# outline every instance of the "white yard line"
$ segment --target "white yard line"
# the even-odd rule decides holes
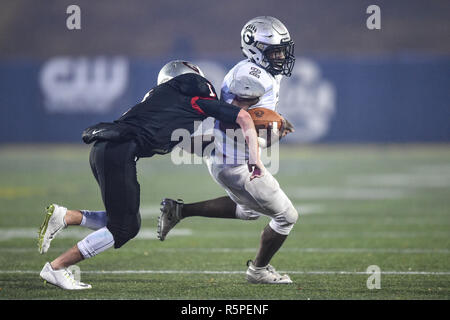
[[[279,252],[300,253],[334,253],[357,254],[375,254],[373,253],[388,254],[450,254],[450,249],[439,249],[407,248],[403,249],[393,248],[281,248]],[[181,248],[160,248],[138,249],[133,248],[131,249],[127,249],[127,252],[131,251],[134,252],[152,252],[167,253],[188,252],[193,253],[197,252],[202,253],[237,253],[256,252],[257,248],[201,248],[197,247],[193,248],[188,248],[185,247]],[[26,248],[0,247],[0,252],[24,253],[29,252],[38,252],[38,248]],[[58,247],[53,250],[61,250],[63,249]]]
[[[85,274],[245,274],[245,271],[230,271],[208,270],[137,270],[111,270],[107,271],[80,271]],[[282,273],[312,275],[367,275],[368,273],[364,271],[342,271],[332,270],[304,271],[293,270],[289,271],[278,271]],[[450,275],[450,272],[419,271],[381,271],[381,274],[386,275],[433,275],[435,276]],[[39,274],[40,271],[34,270],[0,270],[0,274]]]
[[[160,205],[154,204],[155,205],[152,204],[148,205],[142,205],[139,210],[142,218],[157,217],[159,216],[160,212]]]
[[[378,187],[391,187],[414,188],[443,188],[450,187],[450,174],[448,173],[397,173],[391,174],[358,175],[351,176],[346,180],[352,186],[358,185]]]
[[[426,231],[409,232],[407,231],[315,231],[309,230],[302,232],[303,236],[308,238],[335,239],[349,238],[354,239],[400,239],[419,238],[423,237],[430,238],[443,238],[448,239],[449,235],[448,232],[442,231],[436,231],[431,233]],[[236,230],[220,231],[212,231],[206,230],[196,232],[194,236],[201,238],[234,238],[239,237],[242,239],[253,238],[259,235],[258,231],[240,231]],[[363,230],[363,228],[359,228],[359,230]]]
[[[374,200],[397,199],[403,198],[411,194],[406,189],[392,188],[370,188],[337,186],[333,187],[301,187],[288,190],[293,197],[297,199],[328,199],[361,200]]]
[[[324,205],[320,204],[312,203],[302,203],[296,207],[297,210],[300,215],[308,215],[312,214],[323,213],[327,212]]]
[[[312,238],[369,238],[416,238],[421,237],[444,238],[448,238],[448,232],[441,231],[429,232],[387,231],[322,231],[320,232],[304,231],[305,236]],[[0,242],[13,239],[33,239],[37,238],[37,228],[0,228]],[[256,232],[244,230],[227,230],[215,231],[205,230],[194,233],[196,237],[207,238],[233,237],[248,238],[254,238]],[[72,227],[58,234],[58,238],[82,239],[93,231],[85,228]],[[156,228],[142,228],[135,239],[148,240],[157,240]],[[194,231],[190,229],[176,228],[170,231],[169,237],[182,236],[192,236]]]
[[[443,174],[450,175],[450,163],[446,163],[448,164],[429,164],[414,166],[410,169],[414,172],[421,174],[427,174],[425,175],[432,174],[436,174],[441,175]]]
[[[0,241],[2,241],[20,238],[23,239],[28,239],[37,238],[37,228],[0,228]],[[89,229],[85,228],[70,227],[62,232],[56,237],[59,238],[81,239],[83,238],[93,231]],[[136,238],[137,239],[157,239],[156,228],[142,228]],[[171,230],[170,236],[188,236],[192,235],[192,230],[179,228],[180,229]]]
[[[302,253],[382,253],[405,254],[450,254],[450,249],[426,249],[412,248],[408,249],[382,248],[281,248],[279,252]],[[255,252],[258,248],[154,248],[149,251],[168,252],[210,252],[214,253],[241,252]]]

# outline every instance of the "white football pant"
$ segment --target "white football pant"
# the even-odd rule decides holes
[[[277,181],[267,169],[264,176],[250,181],[251,174],[246,164],[233,166],[224,164],[213,164],[210,158],[206,161],[210,173],[215,181],[224,188],[231,199],[237,204],[236,213],[237,218],[245,220],[253,220],[258,218],[262,215],[268,216],[272,219],[269,224],[272,229],[278,233],[288,235],[296,222],[298,218],[298,213],[289,199],[281,189]]]

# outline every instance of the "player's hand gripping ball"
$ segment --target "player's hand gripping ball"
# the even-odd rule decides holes
[[[259,145],[263,148],[270,146],[274,140],[278,140],[280,132],[283,127],[284,120],[281,115],[274,111],[269,109],[263,108],[255,108],[247,110],[252,118],[256,129],[258,133],[258,139]]]
[[[276,112],[272,110],[265,108],[255,108],[247,110],[251,116],[255,125],[256,130],[259,132],[260,129],[264,129],[269,130],[272,126],[274,129],[276,122],[277,129],[280,130],[283,122],[283,118]]]

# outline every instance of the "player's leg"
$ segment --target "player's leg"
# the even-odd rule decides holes
[[[99,211],[79,210],[81,211],[76,211],[80,213],[81,213],[81,220],[79,214],[77,217],[77,223],[79,220],[79,225],[88,228],[92,230],[97,230],[106,226],[107,224],[108,219],[106,211]]]
[[[223,196],[215,199],[204,201],[188,204],[184,204],[181,214],[181,219],[188,217],[197,216],[215,218],[221,218],[236,219],[236,203],[228,196]]]
[[[106,227],[104,227],[90,234],[71,248],[52,261],[51,263],[46,263],[40,273],[40,277],[52,284],[60,287],[64,289],[73,290],[89,289],[91,286],[76,280],[68,268],[69,267],[83,260],[94,256],[112,247],[114,243],[113,236]]]
[[[53,239],[63,230],[69,226],[82,226],[93,230],[97,230],[105,226],[107,222],[107,216],[105,211],[72,210],[70,210],[62,206],[56,204],[52,204],[46,208],[44,221],[39,229],[38,244],[39,251],[42,255],[47,252]]]
[[[112,233],[105,227],[104,227],[90,234],[71,248],[49,263],[45,264],[40,274],[41,278],[51,283],[64,289],[73,290],[88,289],[92,287],[75,279],[73,275],[67,268],[85,259],[93,257],[114,246],[114,239]]]
[[[280,248],[291,231],[298,218],[298,213],[286,195],[281,189],[277,181],[270,174],[256,184],[249,183],[247,187],[248,192],[251,193],[262,207],[262,213],[272,218],[270,223],[266,226],[261,235],[260,246],[254,262],[255,267],[263,267],[267,265],[275,254]],[[268,194],[272,194],[269,200]]]
[[[227,191],[228,196],[221,197],[209,200],[188,204],[184,204],[181,213],[181,219],[188,217],[197,216],[212,218],[217,218],[236,219],[236,209],[237,205],[230,194]],[[206,163],[208,170],[215,181],[221,186],[221,183],[214,177],[212,165],[213,164],[210,152],[209,154],[205,155],[203,154],[205,163]],[[203,153],[205,151],[206,145],[204,145],[202,149]],[[222,185],[222,187],[226,188]]]
[[[183,200],[163,199],[161,206],[161,213],[158,220],[157,234],[159,239],[163,241],[171,229],[172,229],[183,219],[189,217],[198,216],[212,218],[243,219],[248,220],[258,219],[259,214],[255,215],[253,211],[238,207],[238,203],[243,203],[236,196],[237,192],[233,192],[232,187],[231,189],[221,180],[225,174],[221,173],[223,166],[215,166],[208,162],[208,168],[211,175],[216,182],[224,188],[228,195],[223,197],[189,204],[184,204]],[[228,180],[237,178],[242,184],[243,180],[239,173],[232,173]],[[234,172],[235,170],[231,169],[226,171]]]
[[[278,233],[271,228],[268,224],[261,233],[260,246],[254,262],[253,262],[256,267],[263,267],[268,265],[272,258],[275,254],[281,247],[288,235],[285,235]]]
[[[105,211],[73,210],[68,209],[65,207],[55,204],[51,204],[46,208],[44,220],[39,229],[38,234],[38,248],[40,253],[43,254],[47,252],[53,239],[64,229],[68,226],[78,225],[86,227],[93,230],[97,230],[107,225],[107,215]],[[102,148],[94,145],[91,150],[89,161],[94,176],[100,186],[99,174],[103,176],[103,170],[97,163],[102,163],[104,158],[103,151],[99,152]]]
[[[91,167],[94,175],[100,187],[103,202],[105,206],[106,212],[102,211],[82,211],[86,226],[93,229],[100,227],[97,231],[101,234],[103,229],[111,233],[114,240],[114,247],[119,248],[129,240],[135,237],[139,230],[141,221],[139,212],[140,186],[137,180],[136,163],[137,159],[136,156],[137,146],[134,141],[122,142],[124,143],[106,142],[96,143],[90,156]],[[104,239],[98,237],[99,246],[104,244]],[[87,256],[94,256],[88,252]]]
[[[271,260],[281,247],[288,235],[281,234],[275,231],[269,224],[264,229],[261,235],[260,244],[256,257],[254,261],[250,260],[247,263],[248,268],[246,274],[247,280],[252,283],[287,284],[292,283],[292,281],[288,275],[280,275],[270,263]]]
[[[106,228],[114,235],[114,248],[119,248],[138,234],[141,224],[141,219],[139,210],[140,202],[140,186],[137,179],[136,162],[137,144],[133,141],[117,144],[110,143],[107,145],[106,152],[109,160],[104,162],[107,169],[105,187],[106,192],[103,193],[105,208],[108,216]]]
[[[298,218],[298,213],[286,195],[281,189],[275,178],[269,172],[267,175],[255,183],[250,182],[246,184],[246,190],[251,194],[261,207],[261,212],[265,215],[271,217],[270,223],[266,226],[261,235],[260,244],[255,260],[248,262],[248,268],[246,274],[248,281],[252,283],[259,283],[288,284],[293,282],[288,275],[280,275],[270,264],[271,260],[281,247],[291,231]]]
[[[76,210],[71,210],[61,206],[55,205],[54,206],[62,208],[59,211],[63,218],[64,226],[77,225],[86,227],[93,230],[97,230],[105,226],[107,222],[107,216],[105,211]],[[104,159],[103,151],[101,152],[97,151],[102,147],[97,147],[93,146],[91,150],[89,159],[92,172],[96,180],[100,185],[99,175],[102,175],[102,180],[104,180],[103,175],[103,171],[96,162],[99,162],[99,158]]]
[[[102,228],[106,226],[107,222],[107,216],[106,211],[75,210],[68,210],[66,217],[66,223],[69,225],[79,225],[88,228],[92,230],[97,230]],[[104,156],[104,148],[100,145],[99,147],[93,148],[90,154],[90,164],[92,172],[99,186],[104,185],[104,176],[105,174],[103,166]],[[102,200],[104,197],[104,193],[102,189]]]
[[[176,200],[165,198],[161,203],[161,212],[158,219],[157,232],[158,238],[163,242],[171,229],[172,229],[183,219],[188,217],[197,216],[212,218],[225,218],[236,219],[236,203],[229,197],[222,197],[214,199],[189,204],[185,204],[181,199]]]
[[[203,154],[209,172],[214,180],[225,189],[228,194],[228,196],[221,197],[214,199],[194,203],[186,204],[180,199],[176,200],[165,198],[161,203],[161,212],[158,221],[157,232],[159,240],[163,241],[171,229],[175,227],[182,219],[189,217],[198,216],[212,218],[241,219],[241,217],[237,216],[237,205],[232,193],[228,191],[226,186],[221,183],[220,179],[215,176],[220,170],[213,166],[213,162],[210,153],[207,157]]]
[[[140,186],[137,180],[136,164],[137,158],[136,159],[137,146],[134,141],[121,142],[123,143],[109,142],[104,142],[96,143],[90,155],[90,161],[92,172],[100,187],[102,198],[106,211],[96,211],[80,210],[83,216],[81,224],[94,230],[99,230],[105,229],[113,235],[115,248],[119,248],[138,233],[141,221],[139,212],[140,190]]]
[[[52,284],[68,290],[87,289],[92,287],[76,280],[73,275],[69,270],[68,267],[82,261],[84,257],[79,247],[81,242],[89,243],[89,238],[91,241],[91,247],[96,247],[99,239],[98,232],[96,231],[62,254],[51,262],[47,262],[40,273],[40,277]],[[102,164],[104,157],[104,147],[105,143],[98,143],[92,147],[90,155],[90,164],[96,179],[101,189],[104,189],[104,172]],[[80,218],[81,211],[78,215],[75,211],[69,218],[74,218],[72,222],[77,222],[81,223]],[[108,238],[112,239],[112,233],[103,233],[104,239]],[[68,210],[64,208],[64,212],[63,221],[66,218]],[[102,249],[106,249],[111,246],[102,245]],[[92,234],[97,233],[97,236]],[[84,248],[87,246],[81,246]]]
[[[275,178],[268,172],[262,177],[250,181],[250,174],[245,166],[229,167],[213,166],[212,172],[215,178],[221,185],[225,187],[229,195],[238,205],[236,211],[236,216],[241,219],[254,219],[262,214],[268,216],[272,219],[268,226],[264,229],[261,235],[260,245],[258,252],[254,261],[249,261],[249,267],[247,271],[247,278],[249,282],[256,283],[291,283],[290,278],[286,275],[281,276],[269,263],[286,239],[297,219],[298,215],[291,202],[286,195],[281,189]]]
[[[64,219],[66,226],[80,226],[88,228],[92,230],[97,230],[107,225],[107,216],[106,211],[77,210],[71,210],[67,209]]]
[[[107,225],[90,234],[73,247],[54,260],[51,264],[47,263],[41,273],[41,277],[54,284],[67,289],[81,288],[73,279],[66,284],[67,272],[67,267],[85,259],[90,258],[112,247],[118,248],[136,235],[140,227],[139,204],[139,185],[136,178],[136,169],[134,156],[135,148],[134,144],[118,146],[109,146],[104,142],[93,147],[91,154],[91,163],[102,192],[102,196],[108,213]],[[114,201],[120,193],[122,201]]]
[[[78,245],[74,245],[74,246],[59,256],[50,263],[51,266],[53,270],[57,270],[69,267],[69,266],[77,264],[79,262],[84,259],[78,247]]]
[[[55,204],[51,204],[53,205],[56,212],[61,212],[63,220],[58,222],[65,227],[70,226],[82,226],[93,230],[97,230],[106,225],[107,219],[106,211],[75,210],[71,210]],[[54,213],[55,216],[58,215]],[[49,210],[49,208],[46,209]]]

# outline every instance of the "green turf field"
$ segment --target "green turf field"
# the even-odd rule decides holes
[[[223,220],[196,218],[183,220],[162,243],[156,239],[156,227],[161,197],[183,198],[187,203],[224,195],[223,190],[210,178],[205,165],[174,166],[168,155],[138,161],[138,176],[141,186],[142,229],[139,235],[119,250],[111,250],[79,264],[82,280],[92,285],[93,289],[80,292],[68,292],[43,283],[38,274],[46,261],[51,261],[89,232],[79,227],[69,227],[55,239],[47,255],[39,255],[36,243],[37,230],[41,222],[45,206],[53,202],[75,209],[103,209],[98,187],[90,171],[87,147],[78,145],[63,146],[0,146],[0,299],[313,299],[450,299],[450,149],[449,145],[433,146],[284,146],[281,150],[281,168],[276,177],[301,214],[300,218],[281,250],[271,262],[278,270],[287,272],[294,281],[294,285],[250,285],[245,281],[246,260],[254,258],[259,241],[260,232],[269,220],[263,217],[256,221]],[[366,268],[376,264],[381,270],[381,289],[368,290]]]

